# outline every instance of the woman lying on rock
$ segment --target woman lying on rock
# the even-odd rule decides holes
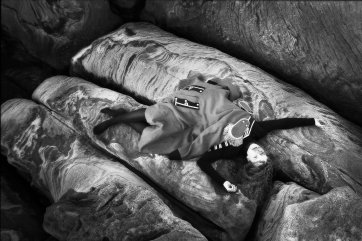
[[[274,130],[306,126],[319,125],[318,121],[312,118],[288,118],[276,120],[256,121],[250,112],[236,105],[232,101],[243,97],[239,87],[232,84],[230,79],[213,79],[205,82],[195,77],[189,85],[176,92],[162,101],[151,106],[130,112],[117,108],[105,108],[100,111],[114,117],[94,127],[94,134],[99,135],[112,125],[119,123],[126,123],[140,133],[139,148],[141,152],[168,155],[170,159],[182,160],[200,157],[197,163],[199,167],[229,192],[237,192],[237,187],[226,180],[210,165],[218,159],[231,159],[243,155],[256,167],[267,163],[267,157],[263,148],[255,142]]]

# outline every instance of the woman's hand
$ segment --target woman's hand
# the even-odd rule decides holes
[[[224,188],[229,192],[236,192],[237,190],[237,186],[233,184],[228,181],[225,181],[223,184]]]
[[[322,120],[316,119],[315,120],[315,125],[318,127],[323,127],[323,125],[321,121]]]

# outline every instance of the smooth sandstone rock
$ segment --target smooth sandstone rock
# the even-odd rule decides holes
[[[223,175],[230,180],[237,180],[243,183],[240,186],[241,192],[234,194],[229,194],[222,188],[215,185],[205,173],[200,170],[195,161],[172,161],[164,156],[140,153],[137,146],[139,134],[127,125],[121,124],[111,127],[100,136],[94,136],[92,127],[110,117],[100,113],[100,109],[111,106],[117,106],[126,110],[134,110],[143,106],[128,96],[100,87],[79,78],[62,76],[55,76],[44,81],[33,94],[33,98],[46,106],[67,120],[70,125],[74,126],[79,133],[85,133],[95,144],[120,158],[141,172],[174,197],[221,228],[216,235],[205,234],[216,240],[242,240],[247,233],[253,220],[257,206],[261,204],[269,184],[272,173],[269,168],[265,167],[253,172],[240,168],[234,170],[240,172],[233,175],[228,171],[233,168],[231,162],[218,163],[218,170],[224,169]],[[247,174],[243,174],[244,180],[240,180],[243,170]],[[210,233],[213,230],[205,230]]]
[[[297,203],[301,203],[321,196],[320,194],[316,193],[305,188],[297,184],[293,183],[287,183],[285,184],[279,181],[275,181],[273,187],[270,193],[268,199],[264,205],[260,216],[258,220],[258,225],[257,231],[255,235],[255,240],[275,240],[278,230],[281,226],[283,215],[287,206],[293,204]]]
[[[280,182],[276,182],[271,195],[263,211],[258,223],[258,231],[255,240],[272,240],[270,241],[284,240],[361,240],[362,236],[362,225],[360,221],[362,218],[362,198],[349,187],[342,187],[336,188],[324,195],[320,195],[304,188],[294,183],[284,184]]]
[[[335,187],[348,185],[362,195],[362,129],[341,117],[326,106],[316,101],[299,89],[288,84],[245,62],[236,59],[215,49],[198,44],[179,38],[148,23],[129,23],[124,25],[116,31],[101,38],[79,52],[72,60],[72,73],[87,78],[91,78],[102,86],[111,85],[119,89],[151,101],[156,102],[172,93],[180,86],[185,85],[184,79],[196,72],[205,75],[205,79],[215,76],[222,78],[230,77],[239,86],[243,93],[243,99],[239,99],[237,103],[243,102],[249,105],[253,112],[254,117],[258,120],[275,119],[289,117],[311,117],[319,119],[324,127],[307,127],[273,132],[261,141],[273,161],[275,170],[285,174],[294,181],[306,187],[319,193],[325,193]]]
[[[95,39],[111,31],[121,23],[121,18],[111,11],[108,0],[99,0],[95,1],[89,0],[67,0],[53,1],[41,0],[37,1],[27,0],[19,0],[15,1],[9,0],[5,0],[1,2],[1,22],[2,30],[6,31],[12,37],[21,42],[32,56],[36,57],[57,69],[63,70],[69,66],[71,57],[81,48],[88,44]]]
[[[361,103],[362,89],[362,31],[361,27],[362,17],[362,3],[357,1],[241,1],[237,0],[217,1],[200,1],[178,0],[173,1],[153,0],[147,1],[141,19],[152,22],[163,29],[193,41],[217,48],[233,56],[255,64],[263,69],[276,74],[286,81],[301,88],[345,117],[362,126],[362,107]]]
[[[7,157],[9,162],[21,171],[30,175],[34,185],[54,201],[53,205],[47,208],[44,221],[45,230],[60,240],[187,240],[207,240],[201,234],[188,223],[176,217],[157,194],[155,190],[128,169],[110,157],[106,156],[90,146],[86,138],[79,135],[73,130],[74,128],[63,123],[60,116],[29,100],[21,99],[14,99],[4,103],[1,108],[1,143],[2,151]]]

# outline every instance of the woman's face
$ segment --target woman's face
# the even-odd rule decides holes
[[[253,164],[255,166],[260,166],[266,163],[267,161],[267,157],[265,152],[263,148],[257,144],[254,143],[250,145],[247,151],[247,160]]]

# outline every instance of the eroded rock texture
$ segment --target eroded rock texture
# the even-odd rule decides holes
[[[229,194],[222,188],[211,182],[209,177],[199,169],[195,161],[172,161],[164,156],[140,153],[137,146],[139,134],[130,127],[122,124],[111,127],[102,136],[94,136],[92,127],[110,117],[100,113],[101,109],[110,106],[117,106],[126,110],[134,110],[143,106],[128,96],[98,86],[78,78],[62,76],[55,76],[44,81],[33,94],[33,98],[46,106],[67,120],[69,125],[74,126],[79,133],[85,133],[96,144],[100,147],[115,155],[143,173],[174,197],[221,228],[220,230],[207,230],[204,226],[205,235],[214,240],[242,240],[247,233],[253,220],[257,206],[261,204],[267,191],[271,176],[270,165],[258,170],[249,170],[247,166],[238,166],[233,161],[218,162],[218,170],[228,179],[239,182],[241,191],[236,194]]]
[[[174,216],[172,212],[150,186],[124,166],[90,146],[88,140],[74,131],[74,127],[64,124],[60,116],[29,100],[19,99],[14,99],[4,103],[1,108],[1,150],[7,157],[9,162],[21,171],[31,176],[32,182],[35,186],[53,200],[54,204],[47,209],[44,221],[45,230],[60,240],[189,240],[206,240],[201,234],[188,223]]]
[[[293,183],[284,184],[280,182],[276,182],[273,189],[272,194],[263,211],[260,219],[256,240],[357,240],[361,240],[362,236],[362,225],[360,221],[362,218],[362,199],[353,190],[348,187],[340,187],[334,189],[322,196]]]
[[[166,97],[179,87],[187,84],[186,77],[193,75],[195,71],[203,74],[205,79],[215,76],[222,78],[232,78],[240,88],[243,93],[243,99],[239,99],[237,103],[243,102],[249,105],[253,112],[254,117],[258,120],[275,119],[289,117],[310,117],[317,118],[323,123],[323,127],[308,127],[277,131],[268,135],[262,142],[272,160],[277,171],[285,174],[294,181],[306,187],[319,193],[325,193],[335,187],[348,185],[362,195],[362,129],[346,120],[302,91],[273,77],[261,70],[245,62],[238,60],[215,49],[197,44],[174,36],[150,24],[144,23],[128,23],[116,31],[99,39],[89,46],[80,51],[73,59],[72,72],[77,75],[95,79],[100,85],[112,85],[154,102]],[[86,117],[90,119],[82,125],[88,125],[93,117]],[[96,110],[92,107],[89,112]]]
[[[62,0],[52,1],[42,0],[38,1],[28,0],[19,0],[15,1],[9,0],[5,0],[1,2],[1,22],[2,30],[6,31],[10,36],[22,43],[31,55],[47,63],[57,69],[64,69],[69,66],[71,57],[81,48],[88,44],[95,39],[112,30],[121,23],[120,17],[113,13],[110,8],[108,1],[104,0]]]
[[[361,26],[362,18],[362,3],[357,1],[241,1],[237,0],[219,1],[178,0],[172,1],[157,0],[155,1],[146,1],[146,6],[142,19],[153,22],[158,26],[179,36],[204,44],[215,47],[231,55],[255,64],[264,69],[277,74],[286,81],[300,87],[313,96],[347,118],[361,125],[362,107],[361,103],[362,89],[362,30]]]

